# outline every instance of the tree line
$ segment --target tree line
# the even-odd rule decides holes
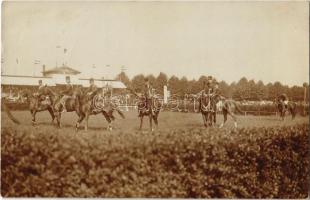
[[[222,95],[228,98],[232,98],[236,100],[249,100],[253,101],[264,100],[270,100],[272,101],[280,95],[284,93],[288,96],[290,100],[297,101],[304,101],[304,92],[306,87],[306,96],[307,102],[309,99],[309,86],[306,82],[301,86],[294,86],[290,87],[279,82],[264,84],[261,80],[256,82],[253,80],[249,80],[243,76],[238,82],[234,82],[229,84],[222,80],[222,81],[217,80],[219,83],[219,87]],[[197,80],[193,79],[189,80],[185,77],[180,78],[176,76],[169,77],[161,71],[157,77],[151,74],[146,76],[142,74],[138,74],[131,79],[127,76],[125,72],[121,72],[116,78],[121,81],[129,88],[139,93],[143,91],[144,79],[147,77],[155,90],[156,90],[156,93],[163,95],[163,89],[164,85],[168,85],[168,90],[174,95],[182,97],[188,94],[196,94],[203,89],[203,84],[207,79],[207,75],[203,75]]]

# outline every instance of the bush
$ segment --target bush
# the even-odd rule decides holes
[[[308,194],[309,154],[308,136],[309,132],[308,124],[286,127],[240,129],[236,131],[203,128],[174,130],[170,132],[140,133],[121,133],[90,135],[73,134],[57,132],[43,132],[17,131],[11,128],[2,129],[1,151],[2,193],[4,197],[140,197],[240,198],[306,198]]]

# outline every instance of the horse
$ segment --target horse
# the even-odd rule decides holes
[[[26,97],[29,105],[29,110],[32,116],[32,125],[34,126],[36,123],[36,113],[39,112],[45,111],[47,110],[50,114],[52,118],[52,123],[54,122],[55,116],[53,111],[53,107],[52,105],[55,100],[55,96],[53,92],[50,89],[46,91],[48,95],[43,95],[43,99],[39,99],[41,98],[37,95],[38,94],[32,93],[28,90],[25,90],[21,92],[21,97]]]
[[[284,103],[284,102],[278,99],[276,101],[276,106],[278,110],[278,111],[280,114],[280,116],[282,120],[283,121],[285,117],[286,112],[289,111],[289,112],[292,116],[292,120],[295,119],[297,111],[297,104],[295,102],[289,101],[287,105],[287,107]]]
[[[139,130],[143,129],[142,128],[144,115],[145,116],[149,116],[149,122],[151,131],[155,131],[154,130],[152,126],[152,122],[153,120],[156,126],[156,130],[158,127],[158,118],[160,110],[162,106],[162,105],[158,98],[154,97],[152,97],[152,101],[151,99],[152,104],[150,109],[147,109],[146,101],[145,97],[139,97],[139,101],[137,105],[138,109],[138,116],[140,119],[140,125]],[[152,111],[153,109],[153,113]]]
[[[219,127],[222,128],[226,122],[227,120],[227,116],[230,115],[234,121],[234,127],[237,128],[238,126],[237,122],[237,118],[235,114],[237,112],[242,114],[243,113],[244,113],[240,108],[236,101],[235,101],[231,99],[227,99],[218,94],[215,94],[211,99],[214,103],[215,105],[219,105],[219,102],[221,102],[219,110],[221,110],[223,114],[224,120]],[[215,115],[214,117],[216,117]]]
[[[76,112],[79,117],[80,115],[80,106],[79,102],[77,98],[77,93],[79,92],[79,88],[75,88],[72,96],[67,98],[65,101],[64,106],[61,102],[61,99],[62,95],[57,95],[57,97],[53,105],[53,109],[55,117],[56,117],[57,123],[58,128],[61,128],[61,122],[60,124],[61,118],[61,116],[64,111],[65,108],[67,112]]]
[[[98,89],[89,95],[85,94],[83,94],[80,90],[78,94],[77,92],[77,96],[79,103],[80,107],[79,108],[79,118],[76,124],[76,131],[78,131],[79,126],[81,122],[85,119],[86,119],[85,131],[87,131],[88,127],[88,120],[90,115],[96,115],[100,113],[105,117],[109,124],[108,126],[108,130],[112,131],[112,121],[116,120],[115,119],[113,115],[113,111],[117,111],[118,114],[124,119],[125,117],[121,110],[118,107],[111,99],[104,100],[101,98],[103,104],[99,105],[97,105],[98,101],[100,98],[100,93],[102,93],[102,89]]]
[[[216,122],[216,107],[214,103],[214,101],[212,101],[212,97],[213,96],[202,93],[204,94],[200,94],[199,98],[198,96],[199,104],[199,111],[201,112],[204,124],[205,127],[212,126],[214,121],[214,125]]]

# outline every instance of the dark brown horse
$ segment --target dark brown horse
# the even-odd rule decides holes
[[[234,121],[234,125],[236,129],[237,127],[237,118],[235,114],[236,112],[243,113],[243,112],[235,101],[233,100],[226,99],[218,94],[214,94],[216,95],[209,95],[211,96],[205,95],[201,95],[199,99],[199,104],[200,112],[202,113],[204,124],[206,127],[211,126],[216,123],[216,114],[217,110],[221,110],[223,115],[224,119],[220,126],[218,127],[222,128],[226,122],[227,120],[228,115],[230,115]],[[218,106],[220,101],[220,108],[217,108],[217,104]]]
[[[29,105],[29,109],[32,116],[32,125],[35,125],[36,123],[36,113],[39,112],[45,111],[47,110],[50,114],[52,118],[52,123],[54,122],[55,116],[53,110],[52,105],[55,100],[55,96],[51,90],[48,90],[49,94],[50,95],[46,95],[39,97],[36,93],[32,93],[28,90],[25,90],[21,92],[21,97],[26,97]]]
[[[79,104],[79,118],[76,124],[76,130],[78,130],[80,124],[85,118],[86,120],[85,130],[89,129],[88,128],[88,120],[90,115],[96,115],[100,113],[105,117],[109,124],[108,126],[108,130],[112,130],[112,122],[115,118],[113,115],[113,111],[117,111],[118,114],[124,119],[125,117],[121,110],[120,110],[116,104],[115,105],[111,99],[112,98],[105,98],[101,97],[102,91],[102,89],[97,89],[96,91],[88,95],[89,94],[85,94],[80,90],[77,94],[76,93]]]
[[[205,127],[212,126],[214,121],[214,125],[216,122],[216,105],[214,101],[212,101],[212,97],[213,96],[202,93],[198,98],[199,104],[199,111],[201,112],[204,124]]]
[[[292,116],[292,121],[295,117],[297,112],[297,104],[294,102],[289,101],[287,105],[282,101],[278,99],[277,101],[276,99],[276,105],[277,109],[280,114],[281,119],[284,120],[286,112],[289,112]]]
[[[76,96],[77,90],[76,88],[74,94],[72,97],[68,97],[63,104],[61,101],[62,95],[56,95],[57,97],[53,105],[53,110],[57,121],[57,125],[60,129],[61,125],[61,116],[65,109],[66,109],[66,112],[76,112],[79,117],[80,115],[80,105],[78,100]]]
[[[152,97],[152,104],[150,109],[147,108],[146,101],[145,97],[139,97],[139,101],[137,105],[138,109],[138,116],[140,119],[140,130],[142,129],[143,121],[144,116],[149,116],[150,130],[153,131],[154,131],[153,127],[152,126],[152,121],[154,121],[157,130],[158,126],[158,118],[160,110],[162,106],[162,105],[158,98],[154,97]],[[153,113],[152,111],[153,109]]]

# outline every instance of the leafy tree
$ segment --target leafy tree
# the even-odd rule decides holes
[[[125,72],[121,72],[121,73],[117,75],[117,79],[124,83],[126,87],[130,87],[130,83],[131,83],[129,78],[126,74]]]
[[[147,77],[149,81],[153,88],[154,86],[155,88],[156,83],[156,79],[154,75],[151,74],[147,76]]]
[[[186,77],[183,76],[179,82],[179,85],[178,86],[180,95],[183,96],[187,93],[187,89],[186,91],[187,87],[188,81]]]
[[[143,74],[139,74],[139,75],[134,76],[131,82],[131,85],[132,89],[136,91],[137,92],[142,92],[144,87],[144,78],[145,78]]]
[[[163,94],[163,88],[166,84],[167,86],[168,80],[168,79],[167,75],[161,72],[160,73],[157,77],[156,79],[156,83],[154,87],[155,87],[156,91],[160,93],[161,94]]]
[[[179,95],[180,95],[180,88],[179,86],[180,82],[178,77],[174,76],[173,76],[169,78],[168,85],[169,89],[171,92],[171,96],[172,94]]]
[[[220,81],[222,82],[219,82],[219,88],[221,92],[221,96],[222,95],[225,97],[231,97],[232,94],[230,90],[230,86],[224,81]]]

